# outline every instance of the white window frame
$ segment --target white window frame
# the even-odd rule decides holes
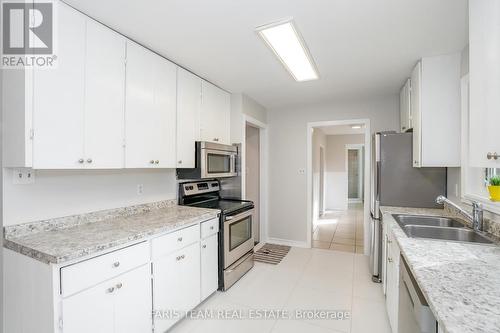
[[[469,170],[470,172],[469,163],[469,96],[469,74],[465,74],[461,79],[461,135],[462,139],[461,146],[461,193],[460,193],[462,202],[469,204],[473,201],[482,203],[485,210],[492,212],[496,214],[500,214],[500,202],[495,203],[488,199],[490,197],[485,197],[475,194],[469,192],[469,177],[470,179]]]

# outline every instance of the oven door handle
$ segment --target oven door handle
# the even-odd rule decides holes
[[[227,216],[225,217],[225,221],[239,220],[246,217],[251,216],[253,213],[253,209],[246,211],[242,213],[232,216]]]

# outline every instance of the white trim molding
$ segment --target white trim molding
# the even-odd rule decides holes
[[[284,245],[294,247],[305,248],[309,248],[312,247],[308,245],[307,242],[303,241],[299,241],[289,240],[277,238],[268,238],[266,242],[269,243],[279,245]]]

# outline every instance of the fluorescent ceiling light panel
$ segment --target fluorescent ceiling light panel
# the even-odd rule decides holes
[[[352,125],[351,128],[354,129],[361,129],[362,127],[362,125]]]
[[[305,43],[291,19],[282,21],[255,28],[258,34],[272,50],[285,67],[290,73],[296,81],[306,81],[318,79],[318,73],[313,60]]]

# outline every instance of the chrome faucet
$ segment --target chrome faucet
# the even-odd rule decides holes
[[[469,213],[458,205],[454,203],[444,196],[441,195],[436,198],[436,203],[441,204],[445,203],[453,207],[464,217],[471,222],[474,230],[477,231],[483,231],[483,207],[481,203],[475,202],[473,200],[472,205],[473,209],[472,214]]]

